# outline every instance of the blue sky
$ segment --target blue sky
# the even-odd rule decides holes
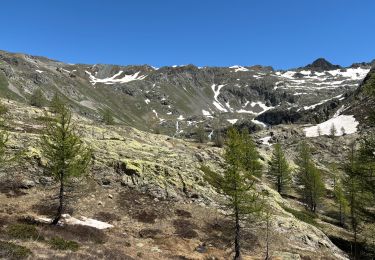
[[[291,68],[305,65],[320,57],[324,57],[336,64],[347,65],[359,61],[369,61],[375,58],[375,21],[374,17],[375,1],[371,0],[211,0],[105,0],[59,0],[13,0],[1,2],[0,29],[0,49],[15,52],[20,52],[45,56],[70,63],[149,64],[155,66],[191,64],[202,66],[252,65],[257,64],[270,65],[276,68]]]

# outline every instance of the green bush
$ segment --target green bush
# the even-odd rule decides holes
[[[23,259],[30,255],[32,253],[31,252],[28,248],[8,242],[2,241],[0,241],[0,258],[3,259]]]
[[[26,224],[13,224],[9,226],[8,225],[7,232],[8,236],[9,236],[15,239],[31,239],[38,240],[36,239],[43,240],[43,238],[39,233],[35,227],[35,226],[30,225]]]
[[[77,242],[68,240],[63,240],[65,239],[58,237],[54,237],[56,238],[53,238],[48,242],[51,246],[53,249],[60,250],[67,250],[76,251],[79,249],[79,245]]]

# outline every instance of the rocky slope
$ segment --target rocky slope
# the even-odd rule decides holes
[[[41,88],[49,100],[55,92],[65,95],[77,112],[92,118],[98,118],[101,110],[108,108],[112,111],[118,121],[144,130],[151,130],[157,128],[168,135],[183,135],[188,136],[196,130],[195,126],[199,122],[204,122],[208,134],[215,125],[226,126],[242,120],[248,121],[259,117],[251,122],[263,126],[261,121],[271,125],[298,121],[302,114],[308,114],[321,104],[325,105],[330,102],[340,102],[350,92],[357,88],[370,69],[370,63],[358,63],[346,68],[331,64],[322,58],[305,67],[285,71],[275,70],[271,67],[256,66],[246,67],[238,66],[226,67],[197,67],[192,65],[154,68],[146,65],[136,66],[67,64],[42,57],[2,52],[0,54],[0,92],[4,96],[21,101],[27,101],[34,89]],[[327,119],[325,115],[321,113],[315,121]],[[314,118],[308,117],[305,121],[313,122]]]
[[[10,241],[31,250],[33,259],[215,259],[228,259],[231,253],[231,222],[217,204],[222,200],[204,180],[199,168],[202,162],[221,172],[222,168],[221,149],[173,138],[163,135],[157,135],[122,126],[104,126],[79,115],[74,116],[79,130],[86,142],[94,148],[94,160],[88,177],[82,181],[73,183],[74,191],[69,197],[70,201],[69,212],[72,216],[78,218],[82,216],[104,221],[115,226],[105,231],[67,225],[56,229],[42,223],[36,226],[39,236],[45,239],[12,239],[8,229],[18,223],[34,223],[33,219],[41,219],[51,216],[55,207],[57,187],[53,180],[43,174],[44,159],[40,152],[39,141],[45,109],[37,109],[18,102],[3,100],[10,112],[7,116],[7,129],[10,139],[9,146],[13,152],[26,148],[22,161],[1,173],[0,216],[1,241]],[[345,259],[346,255],[331,242],[321,228],[304,222],[295,217],[291,210],[303,210],[302,206],[296,201],[283,198],[267,185],[266,179],[257,181],[257,189],[269,191],[272,210],[271,224],[272,230],[271,251],[273,256],[283,259],[298,259],[302,258],[319,259]],[[246,222],[244,234],[244,259],[263,258],[265,245],[264,222],[259,220]],[[47,242],[57,236],[78,242],[80,246],[78,251],[61,251],[51,248]],[[274,138],[284,139],[289,135],[290,150],[299,138],[303,130],[285,126],[275,129]],[[268,144],[258,144],[265,164],[270,155]],[[258,132],[259,138],[267,132]],[[289,153],[292,159],[294,153]]]

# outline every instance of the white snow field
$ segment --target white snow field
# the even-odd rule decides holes
[[[333,124],[337,130],[336,135],[337,136],[342,136],[343,134],[344,133],[340,130],[344,128],[345,134],[352,134],[356,132],[357,132],[357,127],[359,123],[354,117],[353,115],[340,115],[338,116],[330,119],[324,122],[317,125],[305,128],[304,131],[306,135],[306,137],[316,137],[319,135],[318,132],[318,128],[320,128],[320,131],[322,135],[330,135],[330,130]]]
[[[125,76],[121,78],[116,78],[119,76],[124,72],[122,71],[120,71],[111,77],[102,79],[98,78],[95,77],[91,72],[87,71],[84,72],[89,75],[90,81],[94,86],[97,83],[103,83],[108,85],[112,84],[121,83],[125,83],[137,80],[143,80],[147,76],[139,75],[140,72],[138,72],[132,75],[125,75]]]

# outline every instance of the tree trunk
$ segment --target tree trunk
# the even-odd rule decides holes
[[[354,259],[360,259],[358,258],[358,254],[357,239],[357,228],[355,228],[354,231]]]
[[[238,207],[236,207],[235,210],[235,253],[234,260],[239,260],[241,259],[240,250],[240,229],[239,216]]]
[[[52,223],[53,225],[57,225],[59,221],[60,220],[63,213],[64,205],[64,183],[63,178],[61,178],[60,183],[59,203],[59,205],[57,213],[55,218]]]

